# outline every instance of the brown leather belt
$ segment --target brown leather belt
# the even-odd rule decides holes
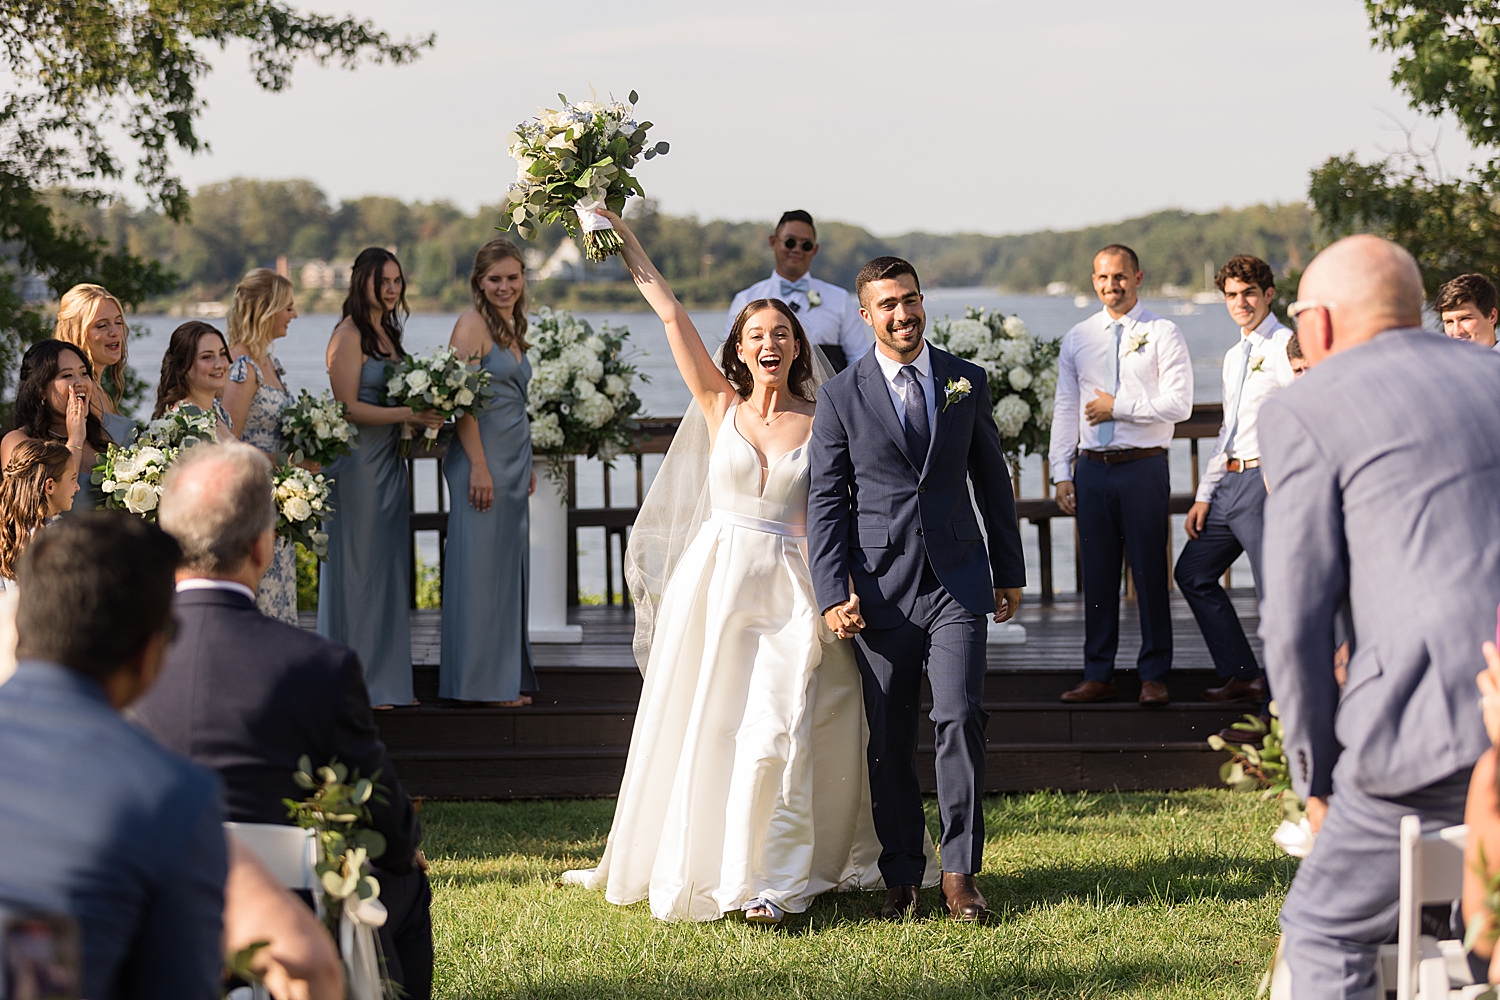
[[[1247,460],[1233,459],[1227,460],[1226,471],[1233,473],[1237,473],[1256,468],[1260,465],[1260,460],[1256,458]]]
[[[1092,460],[1108,464],[1122,464],[1162,455],[1168,451],[1164,446],[1153,448],[1142,448],[1099,450],[1082,450],[1081,455]]]

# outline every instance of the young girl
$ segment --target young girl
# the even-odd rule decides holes
[[[59,441],[24,439],[15,446],[0,481],[0,589],[13,588],[18,560],[34,533],[52,518],[71,509],[79,484],[70,449]]]

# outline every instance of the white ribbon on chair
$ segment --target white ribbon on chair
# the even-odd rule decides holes
[[[376,929],[384,925],[387,919],[387,910],[377,897],[362,900],[352,896],[345,901],[340,922],[340,945],[348,976],[348,995],[354,1000],[384,1000],[383,978]]]

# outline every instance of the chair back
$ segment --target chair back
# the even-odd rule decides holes
[[[1428,903],[1449,903],[1462,896],[1467,827],[1463,825],[1449,827],[1423,835],[1419,816],[1409,815],[1402,818],[1400,826],[1400,891],[1397,954],[1397,1000],[1418,1000],[1418,972],[1423,962],[1424,953],[1421,931],[1421,908]]]
[[[278,824],[224,822],[224,829],[257,855],[284,886],[290,889],[317,893],[321,889],[315,869],[317,856],[314,830]]]

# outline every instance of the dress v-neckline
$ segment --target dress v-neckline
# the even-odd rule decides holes
[[[763,499],[765,490],[769,484],[770,477],[776,466],[781,460],[807,447],[811,439],[811,432],[798,446],[782,453],[768,462],[763,462],[764,455],[738,428],[735,410],[742,404],[738,401],[731,406],[729,414],[731,426],[736,436],[748,446],[757,459],[757,463],[764,472],[756,499]]]

